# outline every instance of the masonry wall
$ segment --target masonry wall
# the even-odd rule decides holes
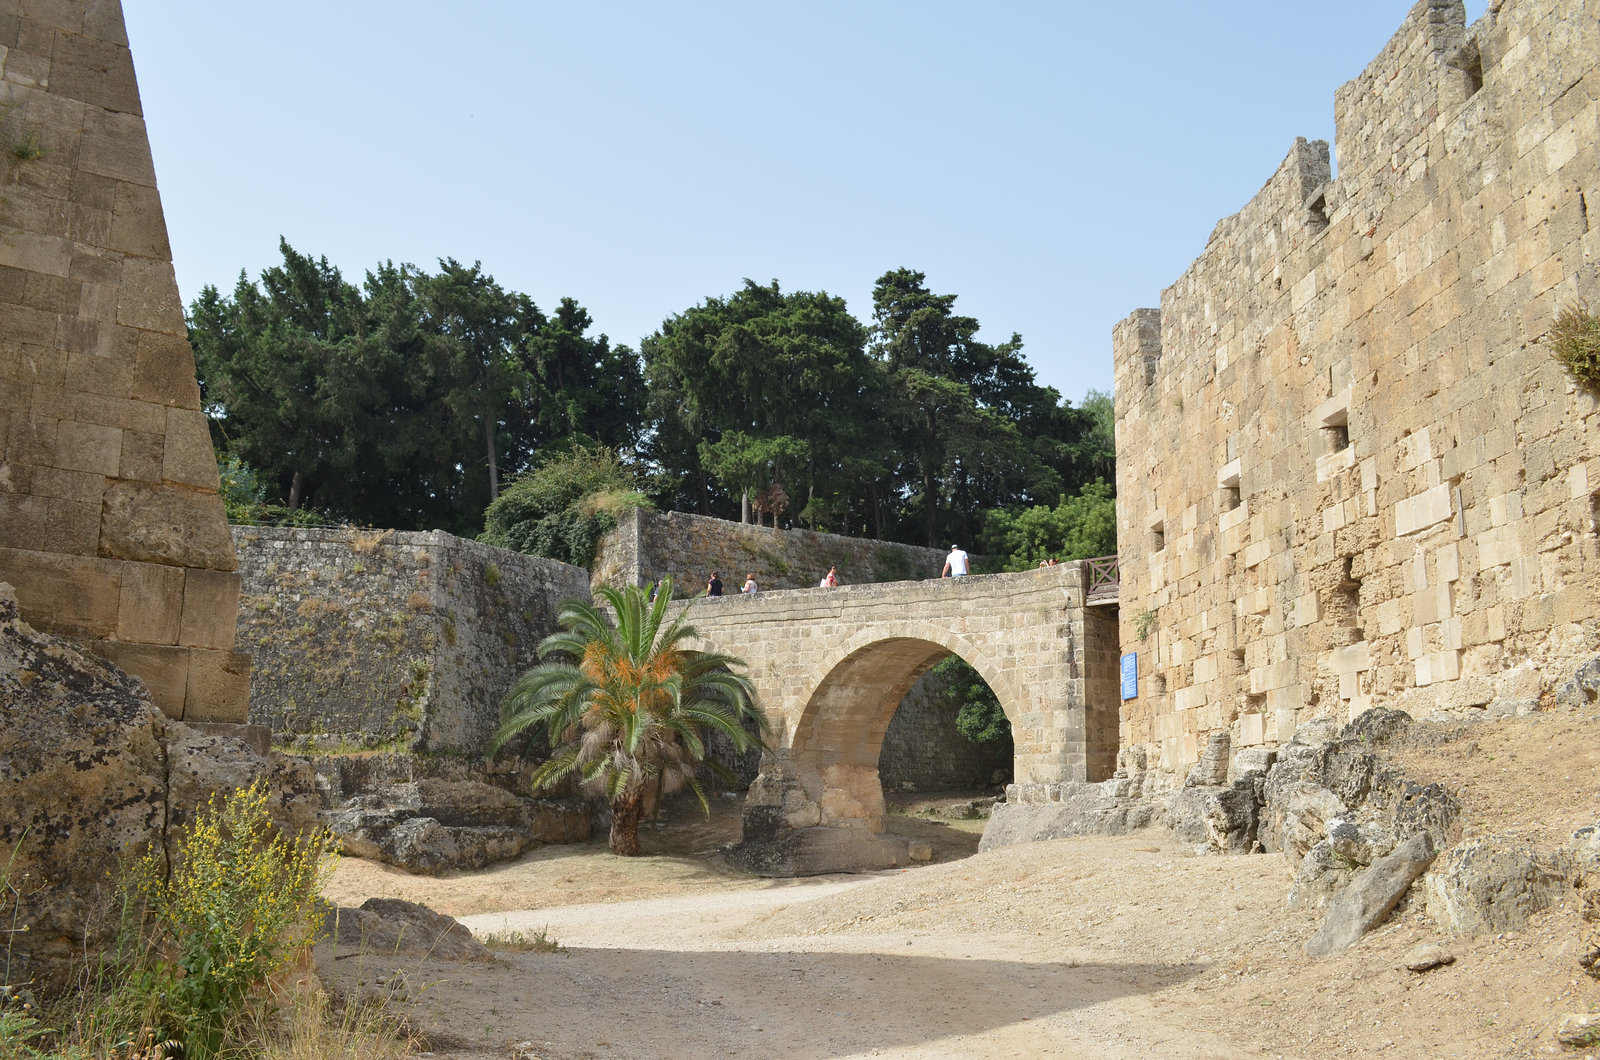
[[[1011,780],[1013,751],[1009,739],[987,744],[976,744],[966,739],[955,725],[961,703],[939,673],[931,671],[918,679],[896,710],[885,732],[879,758],[879,777],[885,791],[931,792],[946,791],[976,791]]]
[[[1121,742],[1157,750],[1162,767],[1180,771],[1196,760],[1208,732],[1229,729],[1237,746],[1282,742],[1308,717],[1349,717],[1377,703],[1419,714],[1528,709],[1555,678],[1559,662],[1594,652],[1600,615],[1600,433],[1595,394],[1576,388],[1540,342],[1562,304],[1600,301],[1592,204],[1600,204],[1600,26],[1583,5],[1555,0],[1505,0],[1469,28],[1458,2],[1422,0],[1372,65],[1336,93],[1338,178],[1331,179],[1327,145],[1301,140],[1249,205],[1218,224],[1200,257],[1162,296],[1160,310],[1138,310],[1115,328],[1122,645],[1139,653],[1139,697],[1122,704]]]
[[[120,5],[114,1],[63,0],[46,4],[0,3],[0,579],[14,584],[23,617],[29,624],[76,638],[144,680],[163,712],[185,720],[239,722],[245,719],[250,659],[234,650],[238,581],[206,419],[203,414]]]
[[[938,577],[947,554],[941,550],[800,530],[781,530],[684,513],[635,510],[620,517],[618,529],[602,540],[593,569],[594,584],[648,585],[670,575],[678,586],[696,593],[703,590],[711,570],[719,570],[727,593],[736,593],[752,571],[762,589],[815,588],[830,566],[837,565],[841,585]]]
[[[498,722],[501,701],[518,675],[536,662],[536,645],[557,628],[556,617],[563,599],[589,599],[587,572],[575,567],[490,547],[441,533],[236,527],[234,531],[244,584],[239,611],[239,643],[256,657],[249,720],[270,727],[278,744],[307,751],[364,748],[479,753]]]

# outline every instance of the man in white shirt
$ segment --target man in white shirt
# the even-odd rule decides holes
[[[953,544],[945,562],[941,577],[959,577],[966,576],[969,572],[969,555],[957,545]]]

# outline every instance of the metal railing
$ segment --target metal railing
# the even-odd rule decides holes
[[[1086,582],[1086,602],[1093,602],[1118,598],[1120,583],[1120,571],[1117,555],[1112,555],[1083,560]]]

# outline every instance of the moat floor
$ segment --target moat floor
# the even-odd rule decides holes
[[[1319,918],[1283,908],[1291,876],[1281,856],[1197,857],[1162,833],[1028,844],[968,857],[983,822],[947,824],[896,816],[893,825],[929,838],[949,860],[906,871],[776,882],[742,877],[718,862],[713,849],[737,831],[737,800],[725,800],[708,823],[685,804],[645,840],[646,857],[616,859],[599,844],[542,849],[506,867],[446,880],[418,879],[355,860],[341,865],[330,896],[344,904],[379,894],[410,898],[462,918],[480,937],[499,930],[545,931],[565,947],[562,953],[502,952],[491,965],[353,960],[324,968],[347,987],[405,976],[416,1025],[436,1055],[464,1058],[843,1057],[1334,1057],[1376,1055],[1423,1058],[1582,1055],[1555,1047],[1550,1026],[1565,1012],[1600,1010],[1600,984],[1582,974],[1575,962],[1582,928],[1576,898],[1539,916],[1525,931],[1470,939],[1442,937],[1414,902],[1344,955],[1311,961],[1300,950]],[[1491,774],[1509,788],[1524,778],[1542,790],[1518,800],[1532,821],[1542,805],[1591,822],[1600,811],[1600,745],[1593,720],[1555,723],[1486,727],[1462,762],[1433,761],[1481,806],[1477,827],[1513,825],[1510,801],[1469,794]],[[1443,941],[1459,959],[1421,976],[1398,967],[1413,945]]]

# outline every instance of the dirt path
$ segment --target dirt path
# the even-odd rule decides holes
[[[687,813],[646,836],[646,857],[615,859],[599,845],[545,849],[502,869],[449,880],[422,880],[356,861],[343,865],[333,891],[342,904],[378,893],[410,898],[459,916],[477,933],[545,931],[565,947],[562,953],[501,953],[491,965],[420,964],[403,968],[415,1018],[438,1054],[477,1058],[831,1057],[1336,1057],[1377,1055],[1406,1058],[1546,1056],[1556,1052],[1548,1026],[1564,1012],[1600,1010],[1600,985],[1581,974],[1575,962],[1580,926],[1575,900],[1549,911],[1520,933],[1470,939],[1443,938],[1418,909],[1409,907],[1344,955],[1312,961],[1300,949],[1318,924],[1314,914],[1284,910],[1289,870],[1280,857],[1197,857],[1162,834],[1026,844],[968,857],[982,822],[943,824],[895,816],[895,827],[929,838],[946,861],[908,871],[784,881],[743,878],[710,854],[738,825],[731,799],[708,824]],[[1521,816],[1549,820],[1552,798],[1571,816],[1596,808],[1591,729],[1485,728],[1462,779],[1498,790],[1519,778],[1499,772],[1516,762],[1535,780],[1574,777]],[[1400,968],[1405,953],[1424,941],[1445,941],[1457,963],[1419,976]],[[392,988],[396,969],[351,960],[335,969],[345,985]],[[1513,824],[1512,801],[1496,794],[1482,823]],[[1558,749],[1559,772],[1532,750],[1540,744]],[[1435,753],[1426,764],[1453,772],[1449,754]]]

